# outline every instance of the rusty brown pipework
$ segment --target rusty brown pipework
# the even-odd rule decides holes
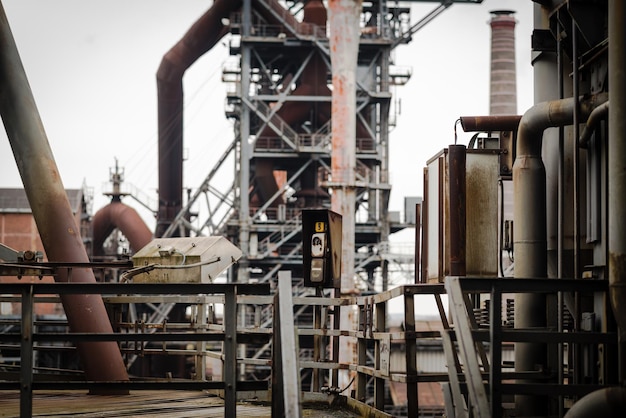
[[[88,263],[88,258],[64,188],[15,43],[4,9],[0,4],[0,98],[0,111],[42,242],[49,261]],[[102,381],[129,380],[118,346],[115,342],[78,343],[77,348],[87,380]],[[72,333],[113,333],[102,298],[98,295],[65,295],[61,298]],[[96,283],[93,271],[87,268],[74,268],[71,272],[71,282]],[[55,279],[59,282],[68,282],[69,273],[61,269]]]
[[[158,153],[159,187],[159,205],[155,235],[160,238],[182,208],[183,182],[183,95],[182,78],[186,70],[199,58],[215,46],[218,41],[229,32],[230,26],[224,24],[233,12],[242,8],[242,0],[216,0],[208,11],[198,19],[186,33],[164,56],[157,72],[159,149]],[[280,21],[273,16],[277,12],[291,28],[298,29],[300,24],[291,14],[287,13],[277,0],[262,0],[265,6],[261,6],[252,1],[252,7],[272,24],[283,25]],[[271,13],[266,6],[275,11]]]
[[[165,54],[157,72],[159,145],[158,149],[159,189],[159,204],[155,236],[160,237],[165,231],[171,222],[182,208],[183,170],[183,93],[182,78],[186,70],[200,57],[209,50],[228,32],[229,28],[222,23],[222,19],[228,18],[231,13],[241,7],[241,0],[217,0],[209,10],[194,23],[181,40]]]
[[[491,116],[461,116],[460,118],[462,129],[466,132],[485,132],[508,131],[517,131],[522,116],[518,115],[495,115]]]
[[[450,255],[449,259],[451,276],[466,276],[466,149],[464,145],[450,145],[448,149],[449,167],[449,185],[450,227],[449,231],[450,237]]]
[[[103,244],[105,240],[111,233],[116,228],[120,230],[128,240],[131,248],[134,252],[138,251],[150,242],[152,238],[152,233],[137,212],[132,208],[120,202],[113,202],[97,211],[92,220],[93,236],[93,247],[94,255],[103,255]]]
[[[579,146],[583,148],[587,148],[589,140],[590,140],[592,135],[600,121],[604,119],[608,116],[609,110],[609,100],[597,107],[592,111],[582,132],[579,139]]]
[[[547,278],[546,175],[541,153],[544,129],[554,127],[572,125],[574,118],[574,108],[578,102],[581,120],[586,120],[593,109],[607,100],[607,95],[603,93],[594,96],[563,99],[536,104],[523,115],[518,128],[516,151],[516,158],[513,168],[514,202],[515,278]],[[546,326],[546,307],[545,296],[533,294],[521,294],[516,297],[515,324],[517,328],[527,329]],[[546,350],[543,344],[517,343],[515,350],[516,371],[532,371],[546,362]]]

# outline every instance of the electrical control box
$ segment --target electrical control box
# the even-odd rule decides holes
[[[341,281],[342,226],[342,218],[340,214],[324,209],[302,210],[302,226],[304,277],[304,285],[310,287],[339,288]]]

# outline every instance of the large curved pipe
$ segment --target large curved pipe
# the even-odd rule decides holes
[[[119,229],[129,241],[131,249],[135,252],[142,248],[150,242],[152,238],[152,233],[137,212],[132,208],[120,202],[113,202],[98,211],[94,216],[92,220],[93,236],[93,247],[94,255],[103,255],[103,244],[107,237],[112,233],[115,228]]]
[[[622,418],[626,409],[626,389],[622,387],[611,387],[595,391],[585,396],[576,402],[565,415],[565,418],[594,418],[598,417],[607,418]]]
[[[229,32],[229,26],[224,24],[231,13],[241,8],[242,0],[215,0],[210,9],[194,23],[186,33],[164,56],[157,72],[158,108],[158,135],[159,205],[155,237],[161,237],[182,207],[183,175],[182,163],[183,159],[183,97],[182,78],[186,70],[200,57],[207,52],[224,36]],[[263,0],[263,6],[257,4],[256,11],[274,25],[284,25],[283,21],[294,30],[299,30],[299,22],[281,6],[277,0]],[[279,20],[275,15],[281,16]]]
[[[516,158],[513,168],[514,202],[515,278],[538,278],[547,277],[546,189],[546,174],[541,154],[544,129],[551,127],[565,126],[573,124],[574,107],[579,104],[580,118],[585,121],[593,109],[608,99],[606,93],[577,99],[571,98],[540,103],[529,109],[520,120],[517,139]],[[516,328],[537,328],[546,326],[546,306],[545,295],[520,294],[516,297],[515,324]],[[539,365],[546,365],[546,352],[544,344],[528,343],[517,343],[515,350],[515,359],[516,371],[535,371]],[[532,402],[520,399],[520,403],[532,409]]]
[[[595,130],[600,121],[604,119],[608,116],[609,110],[609,100],[593,110],[589,116],[585,127],[580,136],[579,140],[578,145],[583,148],[587,148],[591,136]]]
[[[0,3],[0,100],[0,112],[5,127],[48,260],[53,261],[89,263],[88,257],[75,220],[21,61],[4,9]],[[87,380],[102,381],[129,380],[118,346],[115,342],[92,342],[76,344]],[[80,295],[62,295],[61,300],[72,332],[83,333],[113,333],[101,295]],[[95,276],[90,268],[73,268],[71,274],[72,282],[96,283]],[[68,270],[60,269],[54,280],[67,283],[69,277]]]
[[[186,70],[200,57],[214,46],[228,31],[228,27],[223,24],[222,20],[228,18],[229,14],[241,7],[241,0],[216,0],[211,8],[193,24],[181,40],[172,47],[164,56],[157,72],[158,108],[158,123],[159,143],[158,147],[159,193],[159,204],[155,236],[160,237],[165,231],[182,207],[182,197],[183,181],[182,177],[183,145],[183,97],[182,78]]]

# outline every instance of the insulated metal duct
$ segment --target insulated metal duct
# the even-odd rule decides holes
[[[50,261],[84,263],[89,261],[64,188],[40,117],[3,7],[0,5],[0,99],[0,112],[47,257]],[[87,380],[100,381],[129,380],[118,346],[115,342],[92,342],[76,344]],[[80,295],[63,295],[61,299],[72,333],[113,333],[101,295]],[[71,282],[96,283],[93,271],[88,268],[73,268],[71,272]],[[60,269],[54,279],[59,282],[68,282],[69,276],[67,269]],[[116,393],[127,393],[124,389]]]
[[[516,159],[513,168],[514,200],[515,278],[540,278],[547,277],[546,187],[546,174],[541,154],[543,131],[550,127],[565,126],[573,123],[575,105],[579,105],[580,119],[585,121],[593,109],[608,99],[606,93],[593,96],[581,98],[570,98],[540,103],[529,109],[522,117],[518,130]],[[530,329],[546,327],[546,305],[545,296],[525,293],[516,296],[515,324],[516,328]],[[534,371],[546,362],[546,354],[545,345],[533,343],[517,343],[515,350],[515,361],[516,371]],[[519,407],[534,409],[527,400],[522,400]]]

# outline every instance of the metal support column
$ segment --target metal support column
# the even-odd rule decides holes
[[[375,377],[374,384],[374,407],[384,412],[385,396],[385,379],[380,377]],[[387,332],[386,320],[387,316],[387,307],[386,302],[380,302],[376,304],[375,316],[375,324],[376,332]],[[376,338],[375,347],[375,366],[377,370],[381,370],[381,341]]]
[[[274,325],[274,360],[272,392],[272,416],[281,417],[279,416],[299,418],[302,416],[302,412],[300,395],[301,391],[298,358],[299,347],[294,323],[291,271],[279,271],[278,276],[278,291],[275,297],[275,309],[276,314]]]
[[[237,287],[234,285],[226,289],[224,296],[224,366],[223,364],[224,375],[223,379],[225,383],[224,391],[225,413],[225,417],[236,417],[236,393],[237,373],[236,374],[237,363]]]
[[[417,346],[415,335],[415,309],[414,295],[411,291],[404,294],[404,313],[405,335],[405,354],[407,381],[407,414],[411,417],[417,417],[419,410],[418,393],[417,370],[417,362],[416,360]]]
[[[21,304],[22,313],[21,328],[20,375],[21,384],[20,391],[20,417],[32,417],[32,394],[33,372],[33,338],[34,316],[33,318],[34,303],[33,286],[28,286],[23,290]]]
[[[491,404],[491,417],[498,417],[502,416],[502,395],[501,390],[502,372],[501,368],[502,358],[502,342],[501,337],[502,329],[502,294],[496,286],[492,286],[491,293],[489,317],[490,333],[490,353],[489,388],[489,396]]]

